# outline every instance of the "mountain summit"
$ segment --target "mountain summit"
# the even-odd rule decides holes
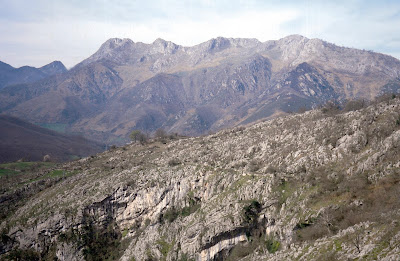
[[[13,88],[4,88],[0,93],[0,110],[5,113],[37,123],[51,123],[64,124],[69,131],[82,133],[90,138],[107,139],[111,142],[125,140],[132,129],[139,129],[150,133],[162,127],[168,132],[176,132],[189,135],[198,135],[223,128],[270,118],[304,108],[311,108],[332,100],[339,102],[357,98],[370,100],[385,92],[398,92],[400,88],[400,61],[390,56],[373,52],[337,46],[319,39],[311,39],[298,35],[292,35],[278,40],[261,42],[256,39],[218,37],[191,47],[183,46],[161,39],[148,44],[125,39],[114,38],[107,41],[94,54],[63,74]]]
[[[9,85],[23,84],[28,83],[32,83],[41,79],[54,75],[63,73],[67,71],[66,67],[59,61],[55,61],[42,67],[38,68],[28,66],[24,66],[19,68],[15,68],[5,63],[0,61],[0,90],[5,87]]]

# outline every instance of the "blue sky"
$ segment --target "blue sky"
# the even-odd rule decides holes
[[[298,1],[225,0],[170,1],[164,0],[108,0],[0,0],[0,60],[16,67],[25,65],[42,66],[54,60],[61,60],[67,67],[71,67],[96,51],[104,41],[112,37],[129,38],[136,42],[152,43],[157,37],[187,46],[191,46],[219,36],[230,37],[256,38],[261,41],[274,40],[292,34],[300,34],[310,38],[319,38],[343,46],[376,51],[400,58],[400,0],[363,1],[359,0],[335,1],[299,0]]]

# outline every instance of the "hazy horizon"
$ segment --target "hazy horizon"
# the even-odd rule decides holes
[[[372,1],[338,1],[331,3],[310,0],[306,1],[214,1],[210,0],[196,1],[150,1],[142,2],[120,1],[52,1],[44,0],[32,2],[24,0],[8,1],[0,0],[1,5],[0,16],[1,23],[0,30],[0,61],[19,67],[26,65],[40,67],[55,60],[62,61],[68,69],[96,52],[102,43],[111,38],[129,38],[136,42],[152,43],[155,39],[160,38],[185,46],[192,46],[219,36],[238,38],[256,38],[262,42],[279,39],[292,34],[299,34],[309,38],[318,38],[342,46],[370,50],[400,58],[400,38],[397,33],[400,26],[400,5],[399,1],[387,0],[378,2]]]

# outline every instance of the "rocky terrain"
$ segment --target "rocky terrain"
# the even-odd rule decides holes
[[[0,92],[0,111],[38,124],[62,124],[68,132],[78,132],[88,137],[122,145],[134,128],[150,133],[161,127],[170,133],[175,132],[188,135],[199,135],[229,127],[250,123],[306,108],[313,108],[330,100],[342,101],[360,98],[371,100],[383,93],[397,93],[400,86],[400,61],[392,57],[374,52],[341,47],[316,39],[309,39],[295,34],[278,40],[263,42],[253,39],[236,39],[219,37],[192,47],[181,46],[159,38],[151,44],[116,38],[105,41],[98,51],[67,72],[35,82],[5,87]]]
[[[1,207],[5,204],[12,209],[1,221],[1,259],[57,260],[354,260],[398,260],[400,256],[400,201],[399,197],[400,187],[400,99],[388,96],[385,100],[357,110],[347,106],[347,112],[340,112],[334,107],[313,110],[300,114],[293,114],[256,124],[223,130],[212,135],[168,141],[151,141],[146,144],[135,143],[63,165],[35,172],[38,177],[27,184],[3,188]],[[31,193],[26,201],[18,203],[18,193],[35,188],[41,193]],[[65,175],[51,178],[56,171]],[[309,70],[306,64],[298,69]]]

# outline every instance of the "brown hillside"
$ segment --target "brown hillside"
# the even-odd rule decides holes
[[[0,115],[0,162],[6,162],[15,161],[22,158],[33,161],[38,161],[42,160],[44,155],[50,155],[52,160],[57,161],[67,161],[77,157],[87,156],[102,151],[103,147],[102,144],[79,137],[69,136],[34,125],[16,118],[4,115]]]

